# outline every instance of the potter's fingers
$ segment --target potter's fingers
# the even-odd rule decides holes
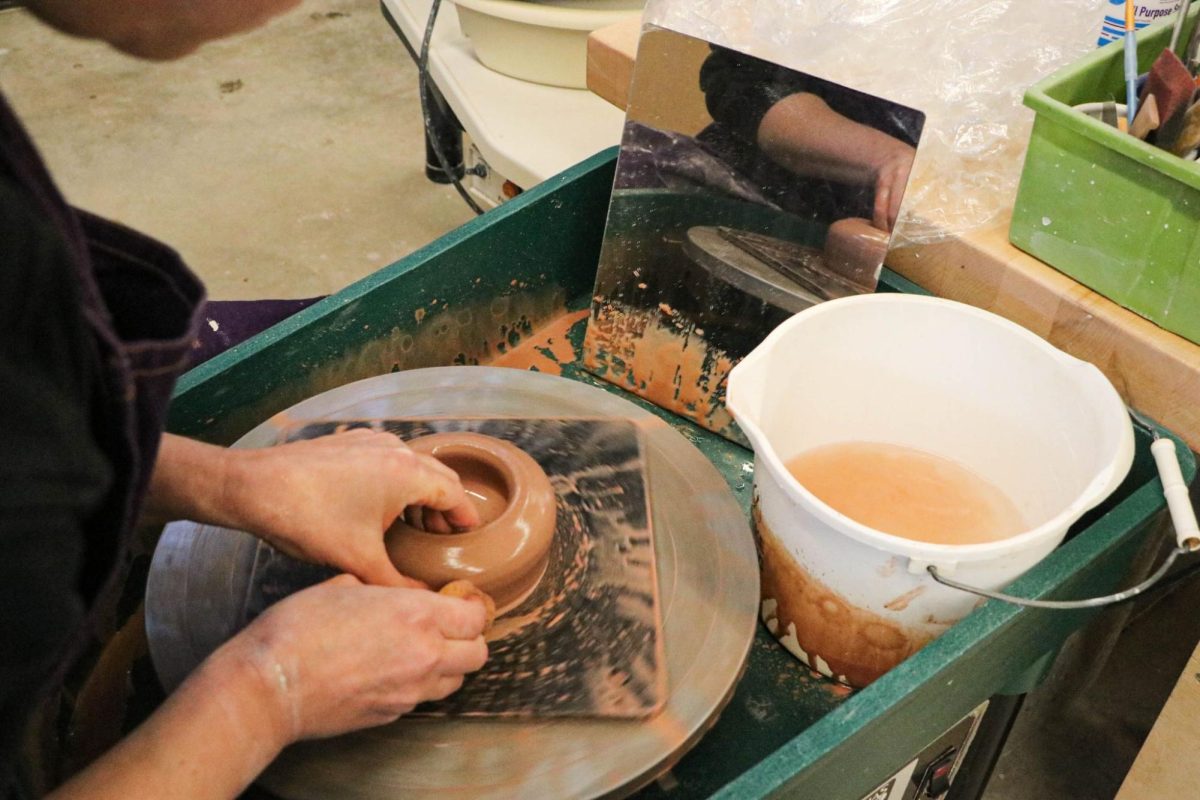
[[[442,675],[449,676],[458,676],[480,670],[487,661],[488,651],[484,638],[481,636],[472,640],[447,641],[444,646],[441,660],[438,668]]]
[[[460,674],[455,676],[442,676],[433,681],[426,693],[429,700],[440,700],[444,699],[460,689],[463,683],[463,678]]]
[[[353,428],[348,430],[340,431],[334,434],[333,440],[341,443],[358,447],[393,448],[408,449],[407,445],[394,434],[384,431],[379,431],[369,428]]]
[[[342,441],[365,441],[375,437],[376,431],[369,428],[357,427],[351,428],[340,429],[333,434],[338,437]]]
[[[381,548],[379,554],[356,571],[360,579],[367,584],[386,587],[414,589],[428,589],[427,585],[420,581],[407,577],[398,571],[387,556],[386,551]]]
[[[468,502],[443,511],[443,515],[451,527],[459,531],[470,530],[479,527],[483,522],[475,503]]]
[[[421,461],[425,466],[449,480],[456,482],[460,482],[460,477],[454,470],[435,458],[428,456],[421,456]]]
[[[451,525],[462,527],[477,527],[480,523],[477,511],[468,499],[466,493],[456,475],[449,478],[434,470],[422,468],[419,474],[413,476],[407,487],[411,491],[406,504],[422,506],[444,512],[451,512]]]
[[[419,530],[424,530],[424,522],[423,509],[418,506],[407,506],[403,513],[405,522],[410,526]]]
[[[886,180],[886,176],[881,177],[876,189],[875,199],[873,213],[873,224],[876,228],[886,231],[891,230],[888,221],[888,211],[891,199],[891,190]]]
[[[342,573],[323,582],[327,586],[340,586],[344,587],[355,586],[361,586],[362,582],[355,575],[347,573]]]
[[[453,532],[452,528],[445,518],[441,511],[429,508],[423,509],[423,515],[425,530],[433,533],[448,534]]]
[[[443,636],[452,640],[472,640],[481,637],[486,623],[487,612],[483,603],[433,593],[427,600],[434,603],[433,615]]]

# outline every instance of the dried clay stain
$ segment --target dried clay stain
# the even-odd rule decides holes
[[[725,383],[735,361],[721,350],[708,346],[699,330],[685,322],[675,322],[679,317],[662,309],[644,310],[626,309],[601,298],[593,308],[584,348],[585,365],[607,380],[639,394],[659,406],[691,419],[722,435],[732,430],[733,421],[723,402]]]
[[[905,610],[912,601],[925,592],[926,586],[918,586],[893,599],[884,605],[887,610],[899,612]]]
[[[928,634],[901,626],[865,609],[854,607],[839,594],[817,580],[799,565],[765,523],[755,505],[753,516],[762,559],[763,616],[771,632],[807,665],[856,688],[867,685],[911,655],[932,639]]]
[[[589,312],[584,310],[566,314],[538,329],[517,346],[487,363],[491,366],[530,370],[556,375],[561,375],[563,365],[573,363],[576,357],[576,351],[568,336],[569,331],[580,321],[586,318]]]
[[[515,330],[520,338],[568,316],[565,294],[557,287],[538,291],[484,298],[460,305],[450,304],[435,312],[422,308],[405,310],[398,315],[399,324],[393,327],[373,326],[368,330],[372,338],[350,344],[344,354],[311,366],[306,361],[307,350],[293,349],[285,355],[302,370],[302,377],[287,380],[257,401],[221,418],[205,430],[205,436],[226,444],[272,415],[317,394],[365,378],[406,370],[448,365],[488,363],[506,349]],[[354,303],[325,318],[322,324],[331,329],[357,324]],[[411,322],[419,316],[420,324]]]

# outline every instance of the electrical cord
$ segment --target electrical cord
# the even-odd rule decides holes
[[[476,214],[483,214],[484,210],[469,194],[460,179],[451,167],[436,138],[432,133],[433,124],[430,113],[429,84],[429,52],[434,28],[441,4],[441,0],[432,0],[432,2],[417,61],[419,77],[419,95],[423,122],[427,138],[443,172],[448,177],[460,196]]]

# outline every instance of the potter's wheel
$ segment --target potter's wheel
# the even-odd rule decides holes
[[[435,795],[439,797],[594,797],[626,794],[653,779],[677,760],[706,731],[728,699],[743,668],[755,630],[759,594],[757,560],[748,524],[723,479],[703,455],[661,419],[608,391],[533,372],[481,367],[450,367],[396,373],[354,383],[304,401],[285,412],[287,422],[325,418],[385,418],[427,416],[616,416],[634,420],[643,428],[655,531],[669,688],[665,710],[649,721],[404,719],[387,726],[329,740],[300,743],[288,749],[260,779],[265,787],[290,800],[324,797],[373,798]],[[172,687],[212,649],[231,634],[247,590],[257,541],[241,533],[187,523],[169,525],[154,556],[146,597],[147,632],[155,665],[165,685]],[[281,418],[274,418],[245,435],[235,446],[253,447],[275,442]]]

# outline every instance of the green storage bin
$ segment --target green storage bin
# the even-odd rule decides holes
[[[1020,248],[1103,295],[1163,327],[1194,342],[1200,342],[1200,164],[1188,162],[1072,109],[1076,104],[1113,99],[1124,103],[1124,45],[1113,43],[1035,85],[1025,94],[1024,104],[1037,112],[1010,227],[1010,241]],[[1144,73],[1170,41],[1170,26],[1162,25],[1144,30],[1138,37],[1140,70]],[[1189,12],[1194,21],[1200,8]]]
[[[231,442],[264,419],[309,396],[349,382],[395,370],[486,361],[545,325],[590,304],[613,180],[616,148],[590,159],[187,373],[179,382],[171,407],[170,430],[214,442]],[[730,800],[781,796],[856,800],[872,791],[986,699],[1030,691],[1068,637],[1096,614],[1095,610],[1059,612],[988,602],[871,686],[850,695],[803,667],[759,624],[744,673],[722,714],[666,779],[640,790],[638,800],[715,797]],[[1106,502],[1075,524],[1068,540],[1008,589],[1029,597],[1083,597],[1108,593],[1122,586],[1135,554],[1155,535],[1165,504],[1146,432],[1138,430],[1135,460],[1128,478]],[[748,515],[751,502],[753,453],[686,420],[632,398],[672,424],[713,462]],[[628,397],[619,388],[589,375],[579,362],[586,320],[580,318],[568,332],[574,358],[559,364],[563,375]],[[878,291],[922,292],[919,288],[885,268]],[[1177,442],[1185,480],[1190,484],[1197,472],[1193,455],[1176,436],[1159,429]]]

